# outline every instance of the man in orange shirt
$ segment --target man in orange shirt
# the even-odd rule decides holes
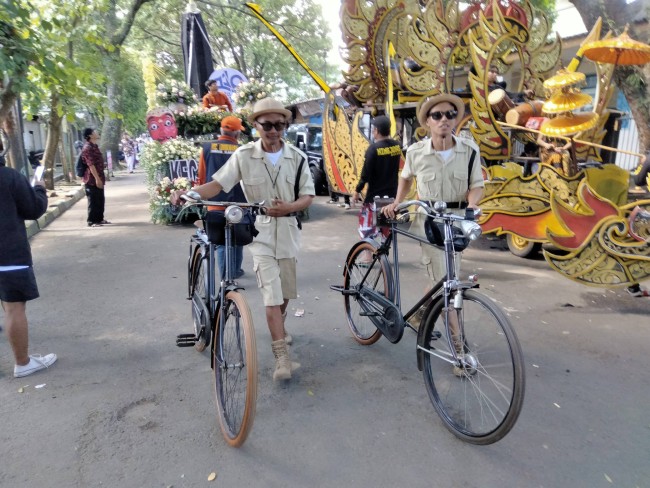
[[[208,89],[208,93],[203,97],[202,101],[203,107],[207,108],[218,107],[224,109],[228,108],[226,109],[230,112],[234,112],[229,98],[224,93],[220,92],[216,80],[209,80],[206,82],[206,86]]]

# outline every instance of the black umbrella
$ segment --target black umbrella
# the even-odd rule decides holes
[[[182,16],[182,26],[181,41],[183,53],[185,77],[186,82],[200,98],[208,91],[204,84],[208,79],[213,70],[213,66],[211,50],[206,28],[201,16],[200,12],[193,1],[190,1],[185,12]]]

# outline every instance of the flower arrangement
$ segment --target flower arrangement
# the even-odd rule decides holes
[[[266,84],[261,81],[252,78],[248,81],[240,82],[232,96],[233,101],[239,106],[243,106],[250,102],[251,104],[260,99],[271,96],[272,84]]]
[[[158,84],[156,91],[156,99],[159,104],[166,105],[173,103],[180,103],[188,105],[193,105],[199,102],[192,89],[184,83],[176,80],[171,80],[167,82]]]
[[[193,182],[183,177],[172,180],[168,177],[164,177],[151,191],[150,207],[151,215],[151,219],[153,223],[166,225],[172,223],[175,219],[178,212],[176,207],[170,204],[171,193],[176,190],[188,190],[192,188]]]
[[[194,143],[181,138],[177,138],[168,140],[162,143],[155,141],[151,141],[145,144],[140,157],[141,164],[145,169],[149,188],[153,188],[164,176],[169,176],[169,161],[180,159],[198,159],[200,149]]]
[[[242,119],[242,124],[247,128],[247,122],[240,115],[221,110],[216,107],[209,108],[205,108],[201,106],[193,106],[184,111],[175,111],[174,114],[179,133],[183,134],[187,137],[218,133],[220,128],[221,122],[225,117],[234,115]]]

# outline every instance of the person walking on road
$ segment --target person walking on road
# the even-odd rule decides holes
[[[200,155],[198,171],[198,181],[201,186],[207,182],[207,178],[214,174],[224,165],[239,146],[238,138],[244,128],[239,118],[235,116],[227,116],[221,121],[220,130],[220,135],[215,142],[203,143]],[[222,191],[209,199],[214,201],[225,202],[242,202],[246,201],[241,185],[237,183],[229,192]],[[243,246],[234,246],[234,262],[232,267],[235,279],[239,278],[245,274],[242,268],[243,256]],[[225,246],[218,244],[217,249],[218,263],[221,277],[225,278]],[[225,208],[208,207],[208,210],[225,210]]]
[[[315,189],[305,154],[290,144],[286,144],[281,137],[289,122],[292,113],[279,101],[268,97],[255,102],[250,120],[260,134],[260,140],[240,147],[214,176],[212,182],[193,188],[205,199],[223,190],[229,191],[241,181],[248,202],[264,200],[272,205],[266,209],[266,215],[257,215],[255,226],[259,233],[249,247],[253,256],[254,268],[266,311],[266,318],[272,341],[271,345],[275,358],[274,380],[288,380],[299,364],[290,361],[287,345],[293,341],[284,328],[288,301],[297,298],[296,273],[296,260],[300,246],[300,229],[297,214],[311,204],[315,194]],[[178,203],[184,191],[180,190],[172,194],[172,203]]]
[[[399,166],[402,153],[401,148],[398,142],[390,138],[390,119],[385,116],[377,116],[372,123],[372,134],[374,141],[368,148],[365,154],[365,159],[360,178],[353,195],[353,202],[360,202],[362,198],[361,192],[367,186],[360,215],[360,221],[359,232],[362,238],[370,237],[377,231],[373,225],[374,219],[374,196],[394,198],[397,191]]]
[[[127,166],[127,171],[132,174],[134,171],[136,154],[135,141],[125,132],[121,141],[124,154]]]
[[[86,128],[83,134],[86,141],[82,149],[81,157],[87,168],[84,174],[83,180],[88,203],[87,225],[90,227],[97,227],[107,224],[111,224],[104,218],[105,202],[104,184],[105,186],[104,161],[101,152],[98,146],[99,137],[99,133],[95,130],[91,128]]]
[[[418,198],[431,202],[445,201],[451,212],[463,215],[467,207],[478,211],[478,204],[483,195],[484,183],[481,167],[479,148],[474,141],[454,136],[452,132],[463,115],[464,107],[463,100],[454,95],[443,93],[424,100],[418,111],[418,120],[421,126],[429,129],[431,138],[412,145],[408,148],[404,167],[400,175],[395,202],[383,208],[382,212],[391,218],[395,218],[395,207],[404,200],[410,189],[414,178],[416,178]],[[433,284],[446,275],[445,251],[432,246],[421,244],[422,261]],[[419,209],[411,228],[412,232],[426,239],[424,225],[427,215]],[[422,317],[423,307],[411,318],[411,323],[416,329]],[[456,260],[457,273],[459,272],[461,257],[459,253]]]
[[[56,354],[51,353],[44,356],[38,355],[29,355],[28,324],[26,313],[26,302],[38,298],[39,294],[33,268],[32,257],[25,226],[25,220],[35,220],[45,213],[48,199],[43,182],[37,180],[33,189],[26,178],[13,169],[4,166],[4,158],[0,155],[0,302],[4,311],[6,333],[15,358],[14,377],[24,377],[49,367],[57,360]]]

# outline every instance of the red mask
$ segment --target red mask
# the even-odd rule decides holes
[[[178,130],[174,118],[169,114],[165,114],[158,116],[149,116],[147,119],[148,130],[152,139],[162,142],[171,139],[176,138],[178,134]]]

